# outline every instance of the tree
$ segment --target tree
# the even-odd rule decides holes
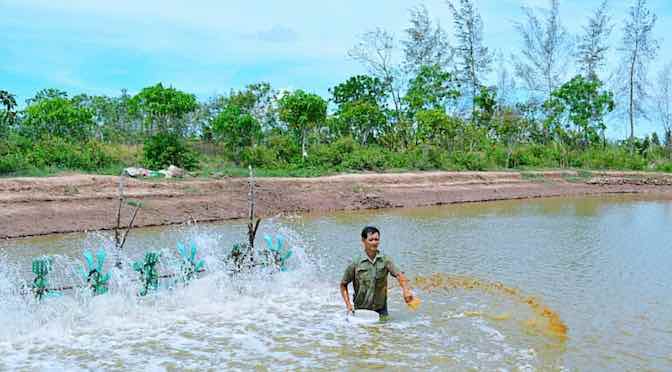
[[[300,141],[302,149],[302,155],[304,159],[307,155],[306,146],[307,135],[310,130],[315,128],[317,124],[325,120],[326,116],[327,104],[320,96],[299,90],[293,92],[285,95],[279,100],[279,111],[280,119],[286,122],[295,135]]]
[[[25,110],[20,130],[26,136],[34,139],[38,139],[44,136],[53,136],[62,138],[67,140],[82,141],[90,138],[94,124],[93,113],[88,109],[79,105],[66,97],[58,95],[51,98],[42,97],[28,101],[32,103]]]
[[[665,142],[669,150],[672,150],[672,144],[667,139],[672,131],[672,63],[667,63],[661,70],[656,81],[657,83],[655,98],[655,112],[663,130]]]
[[[468,93],[468,97],[472,100],[472,119],[475,113],[475,106],[473,102],[478,93],[484,75],[490,71],[490,66],[492,58],[488,49],[483,43],[483,23],[479,13],[471,0],[459,0],[460,5],[459,10],[451,1],[448,4],[452,12],[456,38],[458,42],[456,53],[458,60],[457,64],[459,77]]]
[[[366,75],[358,75],[353,77],[329,90],[332,95],[332,100],[337,106],[336,121],[332,122],[331,129],[336,131],[342,136],[351,135],[361,144],[373,143],[384,129],[387,122],[385,114],[384,100],[386,96],[384,85],[380,79]]]
[[[375,143],[382,132],[384,131],[387,119],[384,113],[376,103],[368,100],[360,100],[344,104],[338,115],[338,119],[341,123],[342,134],[347,135],[352,135],[354,139],[363,145]]]
[[[449,148],[452,144],[462,123],[458,118],[448,116],[445,111],[441,109],[434,108],[418,111],[415,116],[417,124],[417,136],[420,142],[438,145]]]
[[[550,0],[550,7],[544,20],[540,19],[533,9],[526,7],[522,8],[526,16],[526,21],[522,23],[515,23],[515,27],[521,35],[523,42],[523,47],[520,53],[522,57],[513,56],[516,74],[522,81],[531,94],[541,94],[543,97],[542,101],[548,99],[556,88],[564,79],[570,58],[572,47],[570,36],[561,23],[559,13],[559,0]]]
[[[101,140],[107,142],[137,143],[140,140],[138,135],[141,131],[140,121],[137,115],[132,114],[129,102],[131,98],[128,94],[126,90],[122,90],[121,95],[118,97],[79,95],[72,98],[73,102],[92,111],[96,125],[95,128],[95,136]]]
[[[621,55],[621,64],[619,70],[619,75],[625,83],[619,87],[620,98],[624,100],[630,127],[630,141],[634,141],[635,118],[640,117],[646,118],[645,103],[648,97],[647,91],[648,85],[648,65],[656,57],[659,47],[658,42],[653,37],[652,33],[656,21],[656,17],[647,6],[646,0],[634,0],[634,5],[630,7],[628,18],[623,29],[624,34],[619,51]]]
[[[0,136],[2,136],[9,126],[13,125],[16,118],[16,114],[15,109],[17,105],[15,97],[12,93],[4,90],[0,90],[0,106],[4,107],[4,110],[0,111]]]
[[[504,109],[502,113],[498,116],[495,127],[495,132],[498,138],[506,147],[506,166],[508,169],[516,166],[511,161],[513,152],[517,145],[525,140],[529,135],[530,129],[534,126],[534,122],[515,110],[509,109]]]
[[[379,78],[366,75],[359,75],[349,78],[347,81],[329,89],[329,91],[332,95],[332,101],[341,109],[343,105],[363,100],[378,104],[383,105],[385,100],[386,94],[384,83]]]
[[[604,67],[607,53],[609,49],[608,39],[613,29],[613,25],[611,22],[608,11],[608,0],[603,0],[602,4],[596,9],[588,21],[588,25],[583,27],[584,34],[578,41],[576,57],[582,73],[588,78],[593,79],[599,79],[599,70]]]
[[[422,65],[417,74],[409,83],[409,88],[403,100],[408,104],[411,114],[421,110],[436,109],[441,109],[445,111],[447,106],[454,103],[461,96],[459,83],[453,74],[445,70],[440,65]]]
[[[446,68],[451,64],[454,55],[454,51],[451,46],[448,39],[448,35],[438,22],[435,27],[429,16],[427,9],[424,4],[415,7],[410,10],[410,26],[404,30],[407,36],[407,40],[403,40],[404,52],[405,57],[404,64],[404,70],[410,73],[417,74],[421,66],[432,65],[436,65]]]
[[[46,88],[48,89],[43,89],[37,92],[34,97],[30,98],[26,101],[27,105],[30,105],[39,101],[47,99],[58,98],[68,98],[68,94],[65,92],[58,89],[52,88]]]
[[[224,99],[225,106],[232,105],[239,107],[244,112],[249,114],[264,128],[269,129],[275,126],[276,122],[276,110],[274,106],[277,96],[277,92],[272,89],[269,83],[264,82],[260,83],[250,84],[246,86],[245,90],[230,93],[229,97]]]
[[[143,149],[144,165],[151,169],[161,169],[172,165],[189,170],[195,169],[198,165],[198,154],[190,148],[182,138],[177,133],[164,131],[156,134],[145,139]]]
[[[498,108],[497,93],[496,88],[492,87],[491,88],[482,86],[479,91],[478,95],[474,99],[474,115],[473,122],[484,128],[490,129],[492,122],[495,117]]]
[[[198,108],[198,104],[194,95],[182,92],[172,87],[164,88],[162,84],[158,83],[156,85],[144,88],[130,100],[132,112],[140,115],[143,119],[146,133],[151,134],[157,132],[173,132],[179,135],[183,135],[185,131],[185,124],[182,120],[186,114],[192,112]]]
[[[513,105],[516,97],[516,83],[515,78],[511,73],[509,69],[509,59],[505,58],[503,53],[501,51],[497,54],[495,63],[496,69],[495,73],[496,77],[497,104],[501,107]]]
[[[361,36],[361,40],[352,49],[348,51],[348,55],[353,59],[359,62],[366,67],[371,75],[377,78],[382,82],[387,94],[392,98],[394,109],[394,114],[397,124],[402,121],[401,92],[399,73],[400,75],[400,69],[393,61],[393,53],[395,46],[395,40],[392,34],[378,27],[376,30],[367,32]]]
[[[544,103],[545,108],[549,111],[548,123],[558,129],[563,129],[568,132],[572,131],[571,125],[573,124],[576,137],[580,137],[584,145],[588,145],[598,142],[601,134],[606,128],[603,117],[614,109],[613,93],[606,91],[601,91],[602,83],[595,79],[588,79],[578,75],[552,92],[551,98]]]
[[[228,107],[223,111],[213,120],[212,129],[217,139],[223,141],[227,149],[233,153],[236,162],[240,161],[242,152],[245,148],[254,146],[261,138],[262,129],[257,119],[232,102]]]

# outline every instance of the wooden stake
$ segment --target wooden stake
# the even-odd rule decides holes
[[[255,189],[254,174],[252,166],[250,164],[249,169],[249,179],[248,204],[249,208],[248,235],[248,240],[250,252],[254,249],[254,242],[256,235],[257,230],[260,223],[262,219],[257,219],[255,223],[255,210],[256,198]]]

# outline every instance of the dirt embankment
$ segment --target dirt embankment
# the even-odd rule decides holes
[[[423,173],[342,175],[316,178],[256,178],[257,212],[261,217],[285,213],[320,212],[380,208],[415,207],[454,203],[528,198],[623,193],[661,193],[672,198],[672,176],[663,174],[610,172],[577,173],[573,172],[546,172],[528,173],[506,172],[429,172]],[[45,234],[114,228],[118,196],[118,176],[70,175],[44,178],[20,178],[0,179],[0,238],[12,238]],[[226,178],[215,180],[193,180],[165,181],[126,179],[124,190],[126,197],[143,201],[143,207],[136,220],[135,226],[150,226],[182,223],[189,220],[212,221],[242,218],[246,216],[248,184],[246,178]],[[128,221],[131,208],[127,208],[121,221]]]

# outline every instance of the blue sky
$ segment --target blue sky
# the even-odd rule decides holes
[[[69,0],[0,0],[0,33],[4,39],[0,46],[0,88],[14,92],[21,104],[39,89],[53,87],[75,93],[118,95],[122,87],[133,93],[146,86],[161,82],[195,94],[202,99],[256,82],[267,81],[277,88],[300,88],[326,95],[328,88],[355,74],[364,72],[363,68],[348,58],[347,53],[361,33],[379,26],[394,32],[399,39],[408,23],[408,9],[422,2],[393,0],[287,1],[145,0]],[[499,50],[508,56],[520,48],[520,39],[513,27],[513,21],[522,19],[521,6],[547,7],[547,0],[476,0],[485,24],[485,41],[491,50]],[[649,4],[659,15],[656,34],[661,41],[660,57],[652,72],[664,62],[672,62],[671,41],[662,39],[672,19],[672,0],[649,0]],[[599,0],[561,0],[561,14],[564,24],[570,31],[577,32]],[[428,0],[423,2],[432,14],[446,29],[453,31],[449,10],[444,0]],[[612,0],[612,14],[617,24],[613,36],[614,46],[618,42],[629,1]],[[624,129],[614,128],[611,133],[618,136]]]

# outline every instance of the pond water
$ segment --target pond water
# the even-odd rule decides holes
[[[243,222],[133,230],[122,257],[124,268],[112,271],[110,293],[93,298],[83,289],[38,302],[19,293],[22,284],[32,281],[31,260],[41,254],[56,255],[49,285],[56,286],[83,282],[76,270],[83,250],[109,246],[109,233],[73,234],[0,242],[0,370],[209,370],[284,370],[288,369],[333,370],[387,369],[396,370],[672,370],[672,201],[652,197],[619,196],[493,202],[418,209],[373,211],[285,217],[263,222],[259,236],[283,234],[294,249],[288,271],[272,274],[260,272],[232,282],[221,261],[233,243],[245,237],[246,227]],[[348,262],[361,250],[358,233],[367,223],[381,228],[381,248],[406,272],[423,304],[414,313],[403,304],[398,286],[390,278],[389,304],[391,320],[371,325],[354,325],[345,321],[344,308],[337,285]],[[175,246],[177,242],[195,242],[208,271],[187,286],[164,279],[158,292],[145,297],[137,296],[136,274],[129,265],[149,249],[163,251],[161,273],[175,271]]]

